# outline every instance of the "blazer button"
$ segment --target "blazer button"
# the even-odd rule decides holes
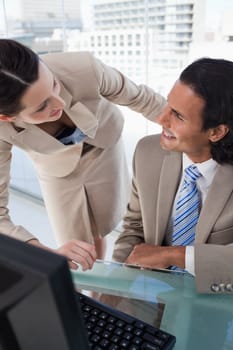
[[[225,290],[225,283],[220,283],[219,285],[221,293],[222,292],[226,291]]]
[[[216,292],[216,293],[220,291],[220,289],[219,285],[215,284],[212,284],[211,287],[211,291]]]
[[[228,292],[233,292],[233,284],[229,283],[228,282],[225,286],[225,290]]]

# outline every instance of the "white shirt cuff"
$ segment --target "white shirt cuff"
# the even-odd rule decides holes
[[[186,246],[185,255],[185,269],[191,274],[195,276],[195,272],[194,257],[194,247],[192,246]]]

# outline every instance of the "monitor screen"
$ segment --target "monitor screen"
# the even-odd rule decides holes
[[[71,276],[66,258],[12,238],[5,235],[0,234],[0,350],[40,350],[44,349],[69,350],[84,350],[89,349],[86,333],[80,310],[75,297],[75,292]]]

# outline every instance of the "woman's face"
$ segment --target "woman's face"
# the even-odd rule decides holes
[[[59,95],[60,91],[60,86],[59,82],[48,68],[43,62],[39,62],[39,76],[38,80],[31,85],[26,91],[21,100],[21,103],[24,108],[16,116],[12,117],[14,121],[20,120],[32,124],[38,124],[55,121],[61,117],[62,113],[65,103]]]

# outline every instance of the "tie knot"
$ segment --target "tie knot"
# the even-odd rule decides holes
[[[194,182],[201,176],[203,175],[199,172],[198,168],[195,165],[191,165],[186,168],[185,167],[184,173],[185,171],[185,177],[184,177],[186,182],[189,183]]]

